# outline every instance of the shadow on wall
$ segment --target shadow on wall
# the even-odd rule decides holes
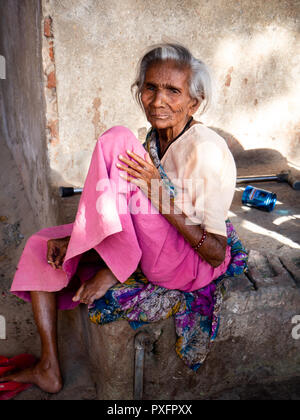
[[[215,46],[212,68],[224,68],[219,77],[218,83],[220,87],[219,98],[221,118],[217,125],[226,124],[228,130],[237,134],[246,149],[259,148],[263,146],[273,148],[273,144],[290,160],[296,165],[300,165],[300,144],[297,81],[299,71],[295,59],[295,51],[297,47],[297,28],[293,29],[290,18],[294,12],[296,17],[298,7],[294,4],[287,5],[282,3],[273,2],[261,2],[260,7],[252,3],[254,20],[246,21],[240,20],[239,36],[234,35],[232,31],[220,39]],[[258,31],[257,25],[260,19],[265,20]],[[297,18],[292,21],[297,25]],[[268,17],[272,17],[268,23]],[[230,121],[226,121],[229,115]]]
[[[234,157],[237,165],[238,175],[269,175],[276,174],[284,170],[289,170],[289,161],[278,151],[273,149],[267,148],[245,150],[239,141],[231,134],[219,128],[213,127],[208,127],[210,128],[226,140],[228,146]]]

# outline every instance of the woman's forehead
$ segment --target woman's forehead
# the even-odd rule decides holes
[[[158,84],[173,83],[184,85],[188,84],[190,73],[190,69],[185,66],[179,66],[176,62],[169,60],[165,60],[167,61],[163,61],[155,62],[150,65],[146,72],[145,78],[145,82],[148,83],[154,82]]]

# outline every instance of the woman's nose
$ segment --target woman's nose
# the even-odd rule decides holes
[[[165,105],[165,96],[163,92],[159,91],[157,91],[153,96],[152,102],[152,106],[156,107],[160,107]]]

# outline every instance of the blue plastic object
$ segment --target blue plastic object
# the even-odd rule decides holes
[[[250,185],[245,188],[242,198],[242,203],[248,206],[258,208],[258,209],[270,212],[274,209],[277,199],[277,197],[275,193],[265,190],[259,189]]]

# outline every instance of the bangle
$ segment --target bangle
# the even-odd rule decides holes
[[[201,238],[197,245],[195,246],[193,246],[194,251],[195,250],[198,250],[203,244],[207,236],[207,233],[205,229],[203,229],[203,233]]]

